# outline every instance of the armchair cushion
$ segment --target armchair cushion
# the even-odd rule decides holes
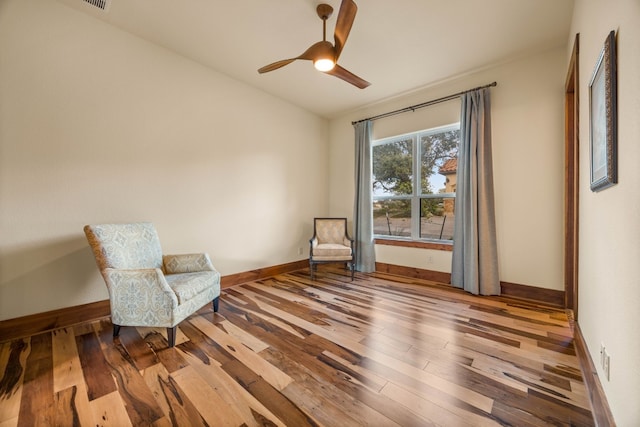
[[[187,273],[203,271],[216,271],[208,255],[203,253],[195,253],[197,254],[163,255],[163,262],[166,274],[172,274]]]
[[[316,237],[319,243],[344,243],[345,239],[347,241],[346,245],[350,244],[348,239],[346,239],[346,221],[342,219],[322,219],[315,222],[315,229]]]
[[[322,243],[324,244],[319,244],[313,248],[313,252],[312,257],[315,260],[350,260],[351,258],[352,251],[350,246],[346,246],[342,244],[336,243]]]
[[[179,304],[181,304],[193,298],[208,288],[213,280],[219,281],[220,277],[219,272],[208,271],[203,272],[186,273],[166,275],[165,278],[170,288],[172,289],[176,296]]]
[[[158,235],[152,224],[148,223],[136,223],[134,224],[108,224],[89,226],[85,227],[85,232],[95,255],[98,266],[101,271],[107,268],[128,269],[163,268],[162,252]]]

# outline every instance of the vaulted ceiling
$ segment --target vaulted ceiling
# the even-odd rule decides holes
[[[297,56],[315,42],[322,40],[322,22],[316,14],[316,6],[323,2],[333,6],[334,13],[327,23],[327,39],[333,43],[333,31],[341,0],[236,0],[232,1],[198,0],[110,0],[105,12],[80,0],[58,0],[63,3],[222,73],[325,117],[331,118],[343,112],[421,88],[479,69],[565,45],[568,40],[574,0],[385,0],[357,0],[358,12],[352,29],[339,61],[340,65],[371,83],[367,89],[359,89],[339,79],[316,71],[310,61],[298,61],[266,74],[258,74],[258,68],[275,61]]]

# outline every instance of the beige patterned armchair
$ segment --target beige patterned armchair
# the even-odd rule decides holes
[[[207,254],[163,255],[155,227],[150,223],[133,223],[131,224],[114,224],[88,225],[83,228],[95,256],[97,264],[109,291],[114,338],[119,335],[120,326],[139,326],[166,327],[169,344],[172,348],[175,344],[176,326],[183,320],[211,301],[214,311],[217,313],[220,293],[220,274],[216,271]]]
[[[354,241],[347,233],[347,218],[314,218],[314,234],[310,241],[310,273],[312,281],[314,277],[314,271],[319,263],[344,263],[351,271],[351,280],[354,279],[355,260]]]

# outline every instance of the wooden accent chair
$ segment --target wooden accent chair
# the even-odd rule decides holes
[[[311,281],[314,277],[314,271],[319,263],[334,263],[338,262],[342,263],[351,270],[351,280],[354,280],[355,260],[354,240],[348,235],[346,218],[314,218],[314,234],[310,241],[310,259],[309,257]]]
[[[135,326],[166,327],[170,347],[175,346],[176,328],[180,322],[211,301],[215,312],[218,311],[220,291],[220,274],[216,271],[207,254],[163,255],[155,227],[150,223],[132,223],[130,224],[115,224],[85,225],[84,231],[109,292],[114,337],[118,336],[121,326]]]

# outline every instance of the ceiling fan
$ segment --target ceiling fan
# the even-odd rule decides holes
[[[323,20],[323,40],[314,44],[297,57],[278,61],[263,67],[258,70],[260,74],[275,70],[284,66],[296,60],[309,60],[313,61],[315,68],[325,73],[339,78],[361,89],[368,87],[371,84],[347,70],[337,64],[338,59],[343,49],[354,21],[357,10],[357,6],[353,0],[342,0],[336,23],[334,34],[334,45],[326,40],[326,22],[333,12],[333,8],[327,4],[319,4],[316,9],[318,16]]]

